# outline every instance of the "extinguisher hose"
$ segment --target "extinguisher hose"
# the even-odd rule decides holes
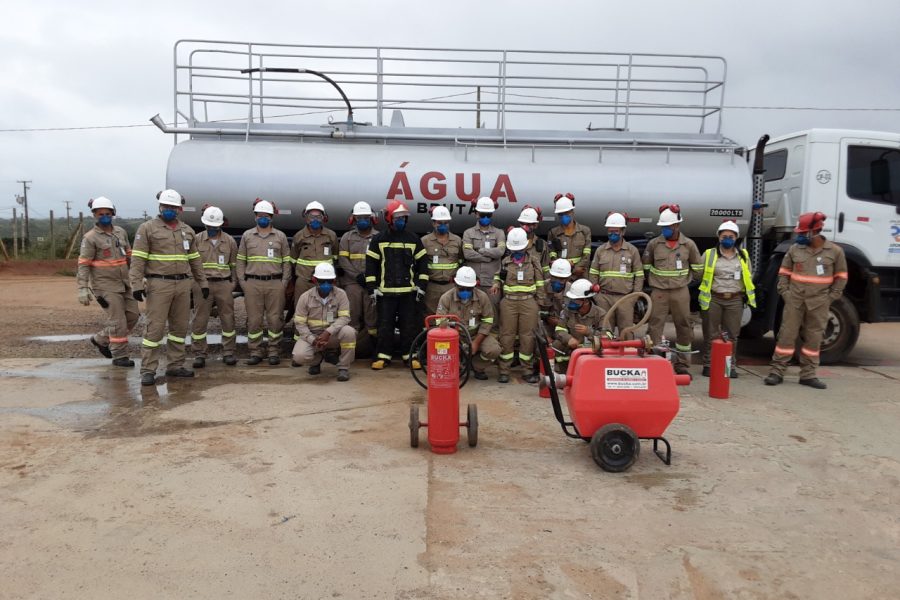
[[[606,314],[602,323],[602,329],[605,331],[611,331],[611,318],[615,313],[619,306],[633,299],[644,298],[647,303],[647,309],[639,322],[632,325],[619,332],[619,339],[623,339],[627,334],[632,332],[644,325],[650,318],[652,310],[652,301],[649,295],[640,291],[626,294],[613,304]]]

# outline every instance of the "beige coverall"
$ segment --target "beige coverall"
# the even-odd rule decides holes
[[[472,366],[477,371],[482,371],[490,364],[496,361],[500,353],[500,348],[498,340],[491,332],[493,326],[495,313],[493,304],[487,294],[476,287],[473,291],[473,297],[467,302],[463,302],[458,298],[455,287],[442,295],[439,301],[436,314],[450,314],[458,316],[468,331],[473,341],[478,333],[486,336],[482,341],[478,352],[472,356]]]
[[[192,351],[194,356],[206,358],[208,354],[207,333],[209,319],[212,307],[216,306],[222,329],[222,344],[223,356],[234,356],[236,347],[236,338],[233,293],[236,279],[235,270],[237,250],[237,244],[231,235],[220,233],[217,240],[211,240],[206,230],[197,235],[197,245],[209,287],[209,298],[203,299],[200,286],[194,285],[193,292],[194,316],[192,326]]]
[[[236,274],[244,293],[248,332],[248,345],[251,356],[262,357],[263,319],[265,315],[268,337],[268,356],[279,356],[279,344],[283,334],[284,319],[285,289],[291,277],[291,266],[290,249],[286,234],[274,228],[264,236],[260,234],[258,228],[253,228],[243,232],[237,253]]]
[[[548,242],[550,249],[550,262],[560,258],[566,259],[571,263],[573,271],[572,280],[585,276],[588,272],[591,259],[591,249],[592,236],[590,228],[574,221],[571,225],[571,233],[567,233],[567,228],[561,225],[552,228],[548,235]],[[581,276],[574,271],[581,268]]]
[[[319,295],[318,289],[315,287],[301,294],[296,306],[294,316],[295,327],[299,338],[295,343],[292,353],[294,362],[298,364],[308,364],[317,365],[322,362],[324,350],[339,350],[340,354],[337,367],[341,369],[349,369],[355,358],[356,332],[350,325],[350,306],[347,294],[336,286],[327,297],[323,298]],[[317,337],[326,330],[330,335],[328,343],[321,349],[315,348],[314,343]]]
[[[499,368],[500,374],[508,374],[514,357],[516,337],[519,341],[519,360],[525,366],[530,365],[533,358],[534,342],[534,331],[539,321],[539,306],[546,305],[545,283],[542,265],[527,252],[522,263],[517,263],[508,255],[502,259],[500,271],[495,277],[495,282],[502,286],[502,299],[500,303],[500,332],[499,341],[501,349]]]
[[[377,335],[377,317],[376,306],[369,296],[365,283],[365,258],[369,243],[376,232],[373,227],[365,236],[355,229],[345,232],[339,242],[338,268],[340,274],[338,280],[340,286],[347,294],[350,304],[350,324],[357,332],[357,344],[359,345]],[[374,348],[373,342],[365,344]]]
[[[294,266],[296,277],[293,297],[298,298],[301,294],[313,287],[315,287],[311,280],[316,265],[322,263],[334,264],[338,253],[338,242],[336,232],[324,226],[317,233],[307,226],[294,235],[291,246],[290,259]]]
[[[429,279],[424,300],[425,315],[436,314],[439,301],[445,292],[454,288],[453,278],[457,270],[463,263],[462,238],[452,233],[447,234],[444,240],[440,240],[436,234],[432,232],[422,237],[422,243],[427,253]]]
[[[625,295],[643,289],[644,274],[640,254],[636,247],[624,240],[620,248],[616,249],[608,242],[599,246],[592,260],[589,273],[589,281],[600,285],[600,292],[594,296],[594,302],[606,312]],[[618,307],[615,314],[610,316],[611,320],[610,327],[617,327],[619,332],[634,324],[634,301],[628,301]],[[635,339],[632,331],[623,339]]]
[[[583,315],[578,311],[573,311],[566,308],[561,311],[558,325],[555,326],[553,347],[558,351],[555,359],[557,372],[564,373],[568,367],[569,355],[574,350],[569,346],[570,340],[575,339],[580,346],[588,346],[592,344],[594,335],[600,331],[604,316],[606,311],[598,306],[591,303],[591,309]],[[588,330],[586,334],[578,333],[575,329],[577,325],[584,325]]]

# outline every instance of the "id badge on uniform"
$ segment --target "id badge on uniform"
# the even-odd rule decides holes
[[[561,258],[567,258],[567,252],[568,254],[567,248],[563,248],[561,251],[561,255],[560,253]]]
[[[825,269],[824,265],[820,264],[816,264],[816,274],[820,276],[825,275]]]
[[[183,247],[185,251],[188,251],[190,248],[190,244],[189,240],[185,239],[183,241]]]
[[[489,240],[485,240],[484,243],[484,249],[490,249],[491,245],[491,243]]]
[[[326,322],[330,323],[334,322],[334,314],[333,310],[328,310],[326,313],[325,318]]]
[[[734,273],[734,279],[736,280],[740,280],[741,278],[741,272],[740,270],[736,270]]]
[[[676,263],[676,269],[679,270],[683,269],[683,264],[681,260],[677,258]]]
[[[268,248],[267,251],[267,258],[275,258],[274,255],[274,248]]]
[[[525,275],[525,273],[524,272],[520,270],[521,271],[517,271],[517,275],[516,278],[518,282],[520,282],[524,281]]]
[[[476,318],[473,316],[471,316],[469,320],[469,324],[468,325],[470,329],[471,329],[475,328],[476,324]]]
[[[330,248],[329,246],[325,246],[323,250],[324,256],[329,256],[330,254]]]
[[[620,263],[619,273],[622,274],[626,274],[627,272],[627,265],[623,262],[624,263]]]
[[[433,264],[439,264],[439,257],[436,253],[433,257]]]
[[[225,256],[223,255],[218,255],[218,264],[221,265],[225,265]]]

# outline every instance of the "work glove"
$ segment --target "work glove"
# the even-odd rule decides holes
[[[201,293],[204,300],[208,299],[209,295],[209,288],[207,287],[203,287],[205,288],[201,288]]]
[[[78,293],[78,301],[83,305],[87,306],[94,297],[90,289],[86,287],[80,287]]]
[[[132,293],[134,299],[139,302],[143,302],[146,296],[144,290],[134,290]]]
[[[106,309],[109,307],[109,303],[105,298],[98,296],[96,298],[97,303],[103,308]]]
[[[377,304],[377,303],[379,299],[383,294],[380,289],[376,288],[371,292],[370,297],[373,302]]]
[[[426,293],[424,289],[420,288],[416,288],[416,296],[415,301],[418,302],[422,302],[424,299]]]

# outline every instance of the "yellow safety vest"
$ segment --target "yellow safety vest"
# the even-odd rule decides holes
[[[699,295],[698,300],[701,310],[708,310],[712,295],[711,291],[715,266],[718,256],[717,248],[711,248],[705,251],[704,260],[704,269],[702,279],[699,288]],[[746,249],[740,249],[738,253],[740,260],[742,276],[742,280],[745,288],[745,292],[749,306],[756,308],[755,290],[749,265],[750,261]]]

